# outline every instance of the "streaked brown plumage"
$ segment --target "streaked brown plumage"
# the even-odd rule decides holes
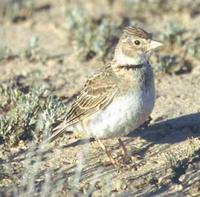
[[[80,121],[81,121],[92,114],[104,108],[111,102],[113,98],[116,94],[118,89],[116,78],[112,68],[111,67],[109,63],[101,72],[93,76],[86,81],[85,85],[76,100],[75,100],[66,116],[64,122],[53,130],[53,134],[48,140],[49,142],[53,141],[58,137],[63,134],[66,128]]]
[[[95,112],[102,109],[107,106],[114,96],[117,91],[117,85],[116,83],[114,74],[110,65],[106,67],[105,67],[103,71],[89,79],[87,81],[84,87],[80,93],[80,94],[72,105],[72,106],[66,117],[67,122],[65,123],[69,124],[73,124],[81,120]]]

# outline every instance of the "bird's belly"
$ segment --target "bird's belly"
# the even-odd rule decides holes
[[[136,92],[131,92],[127,95],[116,98],[111,104],[107,106],[104,110],[100,111],[89,117],[87,124],[84,129],[84,133],[85,131],[89,137],[102,138],[114,137],[127,135],[130,132],[137,128],[146,121],[153,108],[154,104],[154,91],[147,91],[149,92],[141,91]]]

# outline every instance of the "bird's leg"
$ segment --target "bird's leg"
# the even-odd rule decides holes
[[[109,158],[111,162],[114,166],[117,166],[117,163],[111,154],[107,149],[104,144],[103,144],[101,140],[97,139],[97,141],[102,149],[104,150],[102,151],[106,151],[105,152]]]
[[[127,149],[122,140],[120,139],[122,138],[118,138],[119,143],[121,148],[122,148],[122,152],[123,156],[125,162],[129,160],[130,159],[128,155]]]

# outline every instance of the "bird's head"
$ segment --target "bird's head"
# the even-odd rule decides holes
[[[143,64],[148,61],[148,60],[150,56],[153,51],[154,50],[162,45],[160,42],[152,40],[151,35],[142,29],[137,27],[127,27],[124,31],[117,45],[114,58],[118,64],[123,65],[136,65]]]

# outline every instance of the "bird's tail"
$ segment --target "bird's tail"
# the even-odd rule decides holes
[[[53,134],[44,142],[48,143],[52,142],[62,135],[64,134],[62,133],[69,132],[67,133],[72,133],[72,131],[66,131],[66,130],[69,125],[68,125],[64,122],[62,123],[53,129],[52,132]]]

